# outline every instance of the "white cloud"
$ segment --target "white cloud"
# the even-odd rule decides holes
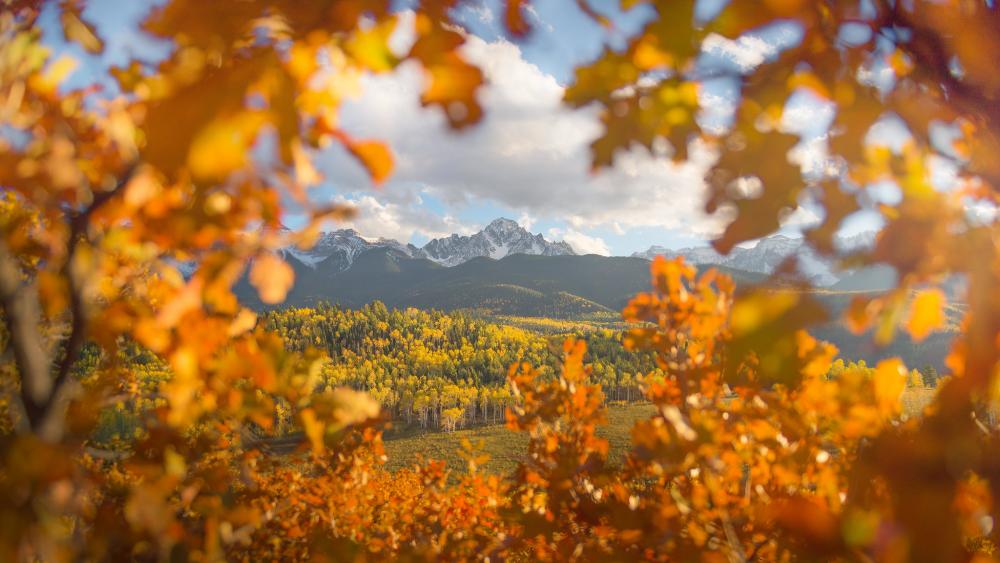
[[[735,64],[743,70],[748,71],[764,62],[768,57],[773,55],[777,50],[775,46],[762,38],[744,34],[735,40],[729,39],[716,33],[711,33],[703,40],[703,48],[706,53],[719,56]]]
[[[525,229],[531,231],[536,221],[536,219],[526,212],[522,212],[517,219],[517,223]]]
[[[517,45],[502,41],[491,43],[469,36],[464,54],[483,69],[489,84],[479,95],[487,114],[481,124],[461,133],[448,132],[443,115],[435,108],[420,108],[419,96],[425,79],[417,66],[407,63],[394,74],[366,77],[364,96],[343,107],[343,127],[358,137],[386,139],[395,152],[396,168],[389,185],[423,185],[425,194],[443,203],[448,211],[455,214],[468,204],[496,204],[537,220],[562,220],[577,230],[602,226],[617,232],[639,226],[661,227],[707,237],[719,232],[723,220],[706,216],[702,209],[705,195],[703,177],[715,154],[702,145],[692,146],[690,162],[678,165],[638,150],[619,155],[614,168],[591,175],[589,144],[602,131],[593,110],[574,111],[562,105],[563,89],[555,79],[524,59]],[[355,192],[370,185],[364,171],[339,148],[326,151],[320,167],[343,192]],[[402,231],[412,228],[430,237],[438,229],[405,222]],[[375,202],[386,205],[383,193],[370,192]]]
[[[463,224],[450,214],[439,215],[422,206],[422,200],[416,190],[396,188],[390,193],[356,193],[332,196],[334,201],[351,205],[358,211],[354,219],[337,223],[336,228],[354,228],[365,236],[390,238],[405,242],[411,240],[417,233],[431,238],[447,236],[453,233],[464,234],[471,234],[474,230]]]
[[[609,247],[603,239],[584,234],[574,229],[569,229],[551,228],[547,233],[550,239],[555,240],[562,240],[566,242],[579,254],[597,254],[607,256],[611,254]]]

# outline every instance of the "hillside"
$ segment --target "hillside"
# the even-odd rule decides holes
[[[633,295],[649,288],[649,261],[642,258],[564,255],[552,256],[513,254],[498,260],[486,257],[475,257],[457,266],[445,267],[426,259],[409,257],[390,248],[376,248],[359,255],[348,270],[337,271],[321,262],[314,266],[301,263],[293,256],[286,257],[296,271],[296,282],[283,306],[301,306],[325,301],[349,307],[359,307],[377,300],[395,308],[482,309],[496,315],[541,316],[568,319],[599,313],[617,313]],[[261,306],[253,289],[245,279],[236,286],[241,299],[252,306]],[[739,284],[761,281],[765,276],[722,267],[722,271],[734,277]]]
[[[310,306],[325,302],[357,309],[378,300],[393,309],[411,308],[446,311],[466,310],[501,324],[510,324],[549,332],[536,321],[560,321],[594,323],[607,328],[620,324],[620,310],[634,294],[649,290],[649,260],[637,257],[608,257],[593,255],[550,256],[515,254],[499,259],[476,257],[456,266],[446,267],[423,258],[412,258],[389,247],[375,248],[358,255],[349,269],[339,271],[323,262],[313,265],[299,263],[293,255],[287,257],[296,272],[296,283],[283,306]],[[871,362],[897,355],[913,368],[931,365],[940,370],[954,335],[954,330],[933,334],[923,342],[913,342],[903,330],[889,346],[877,347],[869,334],[855,335],[839,322],[830,322],[813,328],[813,334],[837,345],[843,357]],[[884,290],[891,280],[882,269],[870,268],[857,271],[831,288],[817,290],[812,294],[827,307],[830,319],[839,319],[853,298],[862,293]],[[716,266],[743,287],[766,280],[766,275]],[[238,294],[249,305],[261,308],[255,290],[243,279],[238,285]],[[953,305],[948,308],[951,325],[956,324],[962,308]]]

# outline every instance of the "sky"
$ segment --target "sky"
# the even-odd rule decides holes
[[[579,253],[625,255],[657,245],[673,248],[702,245],[721,230],[724,219],[705,215],[703,176],[715,157],[707,148],[692,146],[690,161],[677,165],[640,149],[620,154],[613,168],[591,174],[588,145],[601,132],[595,109],[572,110],[560,104],[564,88],[572,79],[574,67],[595,59],[606,45],[617,48],[651,16],[650,10],[613,11],[613,2],[596,0],[593,4],[614,21],[614,31],[603,29],[566,0],[536,0],[529,15],[535,30],[527,40],[515,44],[503,38],[501,13],[493,0],[480,0],[464,5],[457,15],[470,34],[463,54],[484,71],[488,84],[479,94],[487,117],[478,125],[460,133],[449,131],[438,108],[421,109],[418,98],[425,80],[416,64],[405,63],[393,74],[366,77],[362,96],[347,103],[342,110],[343,127],[356,137],[387,140],[395,154],[396,166],[392,179],[375,190],[361,167],[338,146],[322,152],[318,164],[328,180],[313,190],[313,200],[351,203],[360,210],[356,220],[336,227],[353,227],[367,237],[387,237],[420,245],[434,237],[474,233],[497,217],[508,217],[551,240],[565,240]],[[69,87],[90,84],[107,66],[123,64],[133,55],[153,62],[168,53],[171,44],[144,36],[135,26],[152,4],[135,1],[91,0],[84,11],[106,41],[107,51],[97,58],[63,42],[54,13],[42,14],[43,38],[57,50],[68,50],[84,63],[70,79]],[[754,65],[777,52],[777,46],[796,41],[795,30],[776,28],[737,42],[717,38],[709,45],[717,59],[740,66]],[[832,117],[832,108],[802,97],[787,107],[788,128],[820,142],[822,130]],[[735,89],[725,83],[704,87],[701,98],[708,121],[724,124]],[[399,4],[403,19],[393,45],[402,54],[413,39],[406,3]],[[790,235],[819,217],[806,205],[788,219],[783,230]],[[873,228],[871,218],[859,217],[846,229],[849,233]],[[702,8],[711,10],[715,0],[707,0]]]

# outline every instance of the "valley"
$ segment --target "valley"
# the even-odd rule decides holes
[[[325,303],[356,309],[377,301],[392,309],[459,311],[502,325],[508,324],[548,333],[570,332],[592,328],[622,329],[620,312],[630,298],[649,287],[650,256],[683,256],[702,270],[713,267],[734,279],[738,289],[764,283],[793,289],[806,279],[825,283],[807,292],[824,306],[830,320],[815,327],[812,333],[837,345],[843,358],[873,362],[898,355],[911,367],[931,366],[940,371],[963,308],[955,302],[947,308],[948,328],[916,343],[903,331],[887,346],[876,346],[870,334],[855,335],[839,320],[853,298],[885,291],[895,285],[895,271],[884,265],[837,273],[832,264],[802,249],[801,240],[777,235],[763,239],[751,248],[737,248],[728,256],[722,256],[706,246],[672,251],[656,247],[630,256],[576,255],[567,244],[547,241],[541,234],[532,234],[509,219],[497,219],[475,235],[438,238],[421,248],[387,239],[368,239],[349,229],[325,233],[312,250],[289,249],[284,256],[295,272],[295,282],[281,307],[311,307]],[[789,256],[799,256],[800,278],[774,281],[768,277]],[[247,279],[241,279],[235,290],[241,301],[258,310],[274,309],[262,303]],[[839,241],[845,252],[871,245],[872,235],[864,233]],[[948,295],[960,295],[958,284],[947,284]]]

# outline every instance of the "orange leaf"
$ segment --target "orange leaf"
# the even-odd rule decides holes
[[[531,30],[531,26],[525,16],[527,8],[527,3],[523,0],[508,0],[505,13],[505,24],[509,33],[516,37],[525,37]]]
[[[273,254],[266,254],[254,260],[250,273],[250,282],[257,290],[262,301],[269,304],[275,304],[283,301],[294,282],[294,271],[285,261]]]
[[[910,316],[907,322],[907,330],[915,340],[920,341],[926,338],[931,332],[944,326],[945,321],[944,306],[946,299],[942,291],[935,289],[927,289],[919,292],[911,304]]]
[[[881,361],[877,364],[874,376],[874,389],[879,411],[885,416],[895,415],[901,407],[900,397],[905,387],[907,371],[902,361],[896,357]]]
[[[249,160],[251,147],[264,120],[262,114],[250,112],[241,112],[234,115],[214,119],[195,136],[190,146],[187,161],[193,174],[199,179],[222,180],[230,173],[246,165]]]
[[[367,169],[375,184],[380,184],[386,180],[392,172],[394,164],[392,153],[385,143],[377,141],[355,141],[351,140],[346,143],[348,149]]]
[[[325,424],[317,418],[316,413],[310,408],[305,408],[300,413],[300,417],[303,425],[303,429],[311,444],[314,453],[318,455],[325,451],[324,436],[326,429]]]

